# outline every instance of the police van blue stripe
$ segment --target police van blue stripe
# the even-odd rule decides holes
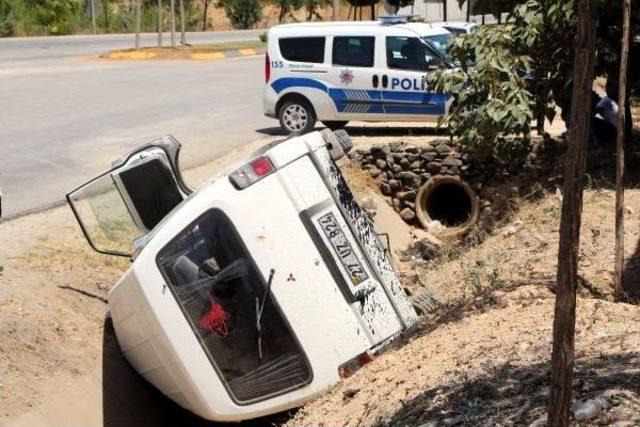
[[[450,95],[427,92],[395,91],[365,90],[330,88],[318,80],[307,78],[286,77],[275,80],[271,85],[278,94],[284,90],[295,87],[300,87],[316,89],[326,92],[333,101],[339,112],[352,113],[356,112],[360,113],[379,114],[385,113],[392,114],[410,114],[443,115],[445,111],[445,106]]]

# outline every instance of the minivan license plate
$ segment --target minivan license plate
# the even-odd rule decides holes
[[[340,227],[333,212],[330,212],[321,216],[317,220],[321,228],[331,244],[342,265],[348,273],[353,284],[357,285],[368,279],[368,275],[359,260],[350,243],[347,239],[343,231]]]

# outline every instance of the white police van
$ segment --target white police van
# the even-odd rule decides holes
[[[360,22],[339,22],[286,24],[273,27],[268,31],[268,44],[265,66],[264,112],[266,116],[278,118],[283,129],[292,134],[304,133],[313,129],[317,119],[333,129],[343,126],[350,120],[367,121],[436,121],[447,112],[452,102],[450,95],[430,92],[425,74],[442,67],[454,67],[446,53],[447,45],[454,36],[444,28],[421,22],[413,22],[405,17],[384,17],[380,21]]]

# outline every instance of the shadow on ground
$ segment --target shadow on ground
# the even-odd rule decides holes
[[[352,126],[346,125],[345,129],[351,137],[370,136],[368,137],[387,136],[391,137],[396,136],[437,136],[448,137],[447,129],[442,128],[421,126],[409,127],[375,126]],[[271,136],[288,136],[288,134],[279,127],[270,127],[258,129],[255,132]],[[322,130],[322,127],[318,127],[314,130]]]
[[[111,319],[106,319],[104,324],[103,343],[102,391],[103,399],[103,426],[108,427],[112,426],[125,427],[152,426],[156,427],[173,426],[196,427],[248,426],[253,427],[272,425],[283,422],[288,418],[288,414],[279,414],[240,423],[217,423],[203,419],[184,409],[166,397],[137,373],[129,364],[122,354],[118,346]]]
[[[386,421],[377,425],[417,425],[431,422],[436,425],[527,425],[545,417],[549,390],[550,366],[547,362],[521,367],[514,367],[507,363],[480,379],[463,380],[429,389],[412,400],[404,402],[403,408]],[[606,400],[608,408],[591,421],[594,425],[606,425],[617,420],[629,421],[632,426],[640,421],[640,371],[636,368],[640,362],[640,353],[627,353],[595,358],[578,358],[575,365],[574,398],[584,401],[598,396]]]

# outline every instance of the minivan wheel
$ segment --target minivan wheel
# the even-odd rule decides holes
[[[322,121],[323,124],[328,128],[332,130],[336,130],[344,128],[349,122],[347,121]]]
[[[315,113],[309,103],[301,99],[293,99],[293,100],[285,102],[279,110],[278,117],[282,128],[290,134],[303,134],[309,132],[314,128],[316,121]]]

